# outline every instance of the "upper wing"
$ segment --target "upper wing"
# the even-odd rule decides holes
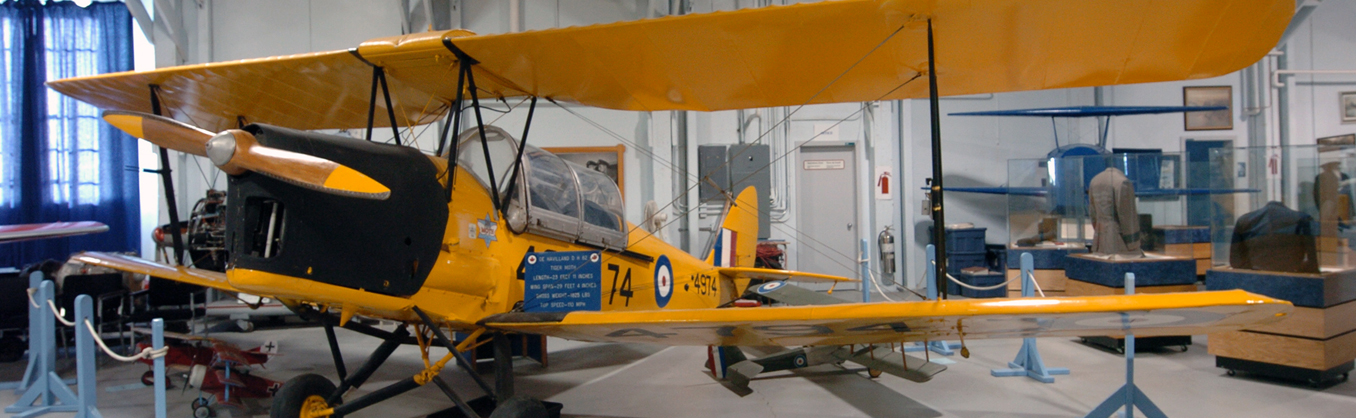
[[[0,226],[0,243],[6,243],[89,234],[106,232],[109,228],[102,223],[90,221],[82,221],[80,222],[64,222],[10,225]]]
[[[774,280],[817,281],[840,282],[854,282],[858,280],[837,276],[788,270],[770,269],[750,267],[722,267],[717,269],[720,274],[734,278],[745,279]]]
[[[458,62],[449,45],[476,59],[476,86],[490,97],[535,96],[621,110],[716,110],[928,97],[927,82],[916,80],[927,68],[926,21],[933,22],[941,96],[1196,79],[1228,74],[1255,62],[1274,47],[1294,12],[1294,0],[1103,1],[1069,0],[843,0],[484,36],[460,30],[375,39],[355,49],[60,80],[48,84],[56,90],[104,109],[150,112],[150,85],[159,85],[159,95],[171,114],[213,131],[236,126],[237,117],[299,129],[365,127],[374,66],[381,66],[389,77],[398,123],[411,126],[441,114],[456,96]],[[378,117],[375,125],[386,126],[386,118]]]
[[[140,258],[119,254],[95,252],[82,252],[71,257],[72,261],[111,268],[116,270],[132,272],[216,289],[231,292],[242,292],[229,284],[224,273],[207,270],[182,267],[174,267],[148,261]]]
[[[631,312],[513,313],[491,316],[481,323],[496,328],[586,341],[655,343],[665,345],[732,345],[747,346],[772,345],[788,346],[866,344],[960,338],[1010,338],[1063,336],[1123,335],[1128,328],[1141,336],[1196,334],[1235,329],[1278,320],[1292,309],[1291,303],[1242,291],[1236,290],[1188,293],[1045,298],[960,300],[786,307],[673,310]]]

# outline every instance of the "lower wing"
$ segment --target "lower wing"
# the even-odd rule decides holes
[[[1198,334],[1237,329],[1278,320],[1292,311],[1291,303],[1237,290],[1186,293],[1043,298],[930,301],[812,306],[641,311],[633,312],[508,313],[488,317],[480,323],[493,328],[595,342],[640,342],[667,345],[755,346],[760,345],[796,346],[867,344],[963,338],[1012,338],[1066,336],[1120,336],[1131,330],[1141,336]]]
[[[96,252],[84,252],[72,256],[71,260],[87,264],[111,268],[117,270],[149,275],[149,276],[202,286],[230,292],[240,293],[241,291],[230,285],[225,274],[214,271],[182,267],[169,266],[126,255]]]

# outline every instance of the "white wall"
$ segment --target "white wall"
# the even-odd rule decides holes
[[[861,225],[875,212],[875,226],[859,229],[862,239],[872,240],[884,225],[893,225],[900,245],[900,272],[915,283],[922,269],[921,258],[928,218],[920,213],[923,180],[931,176],[929,118],[926,100],[880,103],[874,107],[870,142],[865,138],[860,104],[808,106],[789,117],[789,135],[782,139],[793,146],[815,136],[815,125],[840,121],[839,140],[860,143]],[[192,47],[185,62],[216,61],[354,47],[365,39],[401,34],[400,0],[204,0],[184,2]],[[628,218],[638,221],[644,201],[650,198],[664,205],[680,194],[671,187],[674,128],[670,112],[641,113],[570,107],[574,114],[545,103],[540,104],[530,142],[541,147],[626,145],[625,178]],[[1004,185],[1009,159],[1042,157],[1055,146],[1049,119],[942,116],[945,182],[950,187]],[[1111,126],[1108,147],[1157,148],[1180,153],[1185,138],[1231,138],[1244,145],[1249,135],[1243,113],[1241,76],[1233,74],[1211,79],[1105,88],[1106,105],[1180,105],[1183,86],[1230,85],[1234,90],[1235,128],[1225,131],[1185,132],[1181,115],[1119,117]],[[463,0],[453,20],[480,34],[632,20],[666,14],[669,1],[521,1]],[[1356,69],[1356,25],[1356,0],[1327,0],[1291,41],[1286,59],[1292,69]],[[1291,143],[1313,143],[1313,137],[1356,132],[1356,125],[1338,123],[1337,92],[1356,91],[1356,76],[1294,76],[1293,87],[1281,91],[1293,117],[1288,121]],[[941,113],[1093,104],[1093,88],[953,97],[941,101]],[[952,193],[947,196],[947,222],[971,222],[988,229],[990,243],[1006,242],[1006,197]],[[735,144],[740,123],[732,112],[690,113],[690,168],[696,170],[695,149],[700,144]],[[870,196],[875,175],[867,163],[867,150],[873,153],[876,164],[892,166],[905,198],[877,201]],[[791,239],[790,266],[802,249],[794,241],[796,228],[794,176],[789,176],[783,198],[790,203],[785,221],[773,227],[773,238]],[[179,177],[188,203],[200,196],[213,175],[200,175],[191,162]],[[691,11],[696,13],[761,5],[769,1],[695,0]],[[750,127],[749,141],[775,126],[768,110],[760,110],[761,120]],[[515,133],[521,131],[524,113],[514,112],[496,123]],[[176,64],[172,48],[162,47],[156,52],[160,66]],[[1074,126],[1082,143],[1095,141],[1094,127]],[[693,249],[704,243],[695,229],[712,220],[693,216]],[[677,240],[676,221],[667,230],[671,243]],[[903,108],[903,124],[895,123],[895,106]],[[901,170],[898,145],[908,157]],[[1060,132],[1062,144],[1069,139],[1067,130]]]
[[[1299,75],[1282,79],[1291,87],[1281,90],[1288,99],[1291,117],[1289,121],[1291,144],[1314,144],[1316,138],[1345,134],[1356,133],[1356,124],[1341,123],[1338,102],[1339,92],[1356,92],[1356,26],[1351,25],[1356,19],[1356,0],[1329,0],[1321,2],[1317,9],[1296,32],[1285,51],[1289,68],[1296,70],[1351,70],[1353,74],[1315,75]]]

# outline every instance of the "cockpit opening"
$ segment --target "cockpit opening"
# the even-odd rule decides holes
[[[516,178],[511,181],[503,180],[512,174],[513,162],[518,153],[516,139],[499,127],[487,126],[485,130],[490,152],[490,164],[486,164],[485,154],[476,129],[465,131],[458,138],[458,164],[469,171],[486,190],[490,189],[489,165],[493,165],[495,183],[500,189],[499,196],[511,194],[506,210],[509,226],[516,232],[528,232],[572,242],[579,242],[616,250],[624,250],[627,245],[627,233],[620,190],[612,180],[601,173],[564,160],[554,154],[530,145],[524,150],[522,166]]]

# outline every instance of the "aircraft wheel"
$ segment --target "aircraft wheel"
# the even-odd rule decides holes
[[[237,320],[236,324],[242,333],[247,333],[252,332],[255,328],[253,322],[249,320]]]
[[[18,361],[22,358],[27,346],[24,342],[17,337],[12,335],[6,335],[0,338],[0,362],[6,363]]]
[[[539,401],[530,397],[520,396],[516,396],[510,398],[498,406],[489,416],[489,418],[547,418],[549,415],[545,406]]]
[[[872,378],[877,378],[882,375],[882,371],[874,369],[868,369],[868,375]]]
[[[210,406],[202,405],[194,408],[193,413],[193,418],[209,418],[214,416],[213,412]]]
[[[154,386],[154,371],[149,371],[149,370],[143,374],[141,378],[141,382],[146,386]]]
[[[1236,375],[1236,371],[1232,369],[1228,369],[1225,373],[1229,376],[1234,376]]]
[[[333,383],[325,377],[315,374],[303,374],[285,382],[273,397],[270,418],[307,418],[313,416],[313,413],[330,407],[326,400],[336,389]]]

